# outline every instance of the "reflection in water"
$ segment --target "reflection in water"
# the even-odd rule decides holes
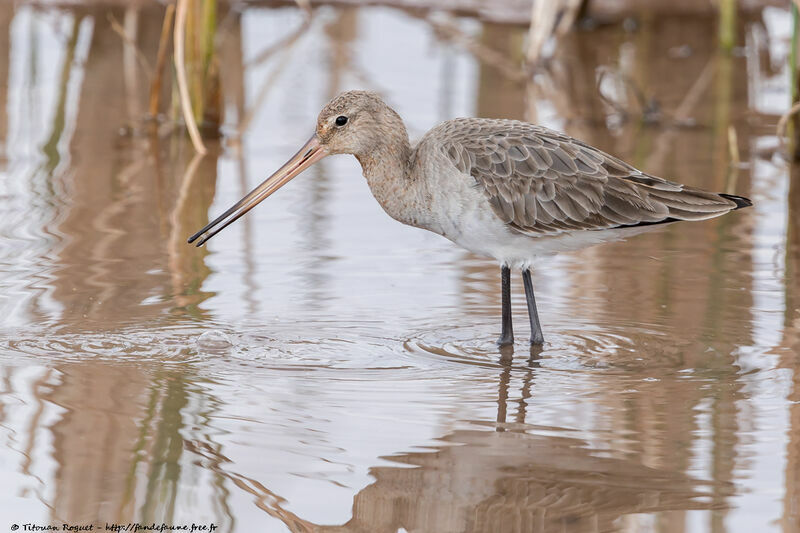
[[[351,520],[339,527],[314,524],[286,510],[286,501],[255,479],[225,470],[231,460],[198,443],[187,443],[188,449],[204,458],[204,465],[252,495],[257,506],[282,522],[293,532],[339,531],[344,532],[396,532],[402,528],[408,531],[467,532],[500,531],[606,531],[618,529],[620,516],[631,514],[711,509],[708,492],[710,483],[702,483],[674,472],[645,467],[635,462],[595,455],[584,441],[560,437],[533,436],[520,432],[487,433],[475,430],[461,430],[440,438],[442,447],[422,452],[394,455],[389,460],[408,467],[381,466],[369,470],[375,481],[354,496]],[[720,491],[730,493],[730,486],[721,486]]]
[[[206,157],[196,157],[187,139],[169,132],[169,123],[144,123],[149,73],[137,55],[154,59],[161,29],[163,6],[39,8],[0,4],[0,109],[0,313],[0,472],[0,516],[16,521],[215,523],[223,531],[630,531],[741,531],[798,528],[800,423],[797,410],[798,272],[797,184],[775,153],[774,123],[788,98],[786,85],[787,11],[776,7],[739,21],[748,43],[741,56],[720,56],[709,18],[641,15],[638,28],[614,24],[563,35],[552,59],[528,81],[506,71],[523,56],[525,29],[466,19],[441,20],[388,8],[319,6],[310,21],[296,7],[221,7],[219,43],[224,125]],[[756,199],[753,210],[709,222],[675,225],[630,240],[544,260],[534,277],[549,336],[543,351],[498,353],[493,343],[499,306],[495,265],[455,249],[438,237],[394,224],[371,199],[353,158],[332,158],[299,179],[205,250],[184,245],[186,236],[247,191],[309,134],[320,106],[341,89],[380,88],[417,136],[445,117],[472,115],[521,118],[564,130],[657,174],[707,189],[736,191]],[[197,337],[214,329],[233,339],[231,347],[197,344]],[[509,59],[501,65],[479,61],[472,53]],[[524,301],[517,290],[518,329],[524,324]],[[732,138],[746,164],[731,162]],[[111,21],[118,21],[137,49],[121,38]]]

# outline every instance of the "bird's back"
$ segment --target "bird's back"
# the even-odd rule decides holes
[[[746,198],[709,192],[670,181],[643,172],[615,157],[565,134],[540,126],[515,120],[472,118],[460,118],[441,123],[426,134],[418,144],[414,154],[417,159],[447,161],[480,191],[496,216],[513,231],[533,236],[550,235],[579,230],[595,230],[653,224],[681,220],[700,220],[714,217],[751,204]]]

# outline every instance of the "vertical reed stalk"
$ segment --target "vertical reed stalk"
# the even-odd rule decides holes
[[[737,0],[719,0],[719,36],[720,46],[722,50],[728,53],[732,50],[736,43],[736,20]]]
[[[61,156],[58,145],[62,139],[66,124],[66,111],[69,87],[69,83],[74,65],[78,40],[83,17],[77,16],[73,21],[71,32],[67,43],[65,56],[63,60],[58,87],[58,92],[56,108],[53,118],[52,130],[47,140],[41,149],[47,158],[44,167],[51,175],[61,160]]]
[[[792,20],[793,28],[789,60],[790,74],[790,107],[797,103],[799,98],[798,91],[798,59],[798,44],[800,25],[797,2],[792,2],[791,8],[792,12]],[[789,124],[788,134],[790,141],[788,153],[792,155],[795,161],[800,161],[800,121],[795,114]]]
[[[188,4],[190,0],[178,0],[174,33],[174,47],[176,74],[181,106],[184,118],[191,139],[196,151],[201,154],[206,154],[206,149],[201,139],[193,111],[189,88],[187,81],[185,58],[185,48]]]
[[[164,67],[166,63],[167,53],[167,47],[175,9],[173,4],[169,4],[166,8],[159,43],[157,54],[157,60],[154,75],[151,83],[149,99],[149,113],[151,117],[157,117],[159,110],[159,105]]]
[[[734,60],[732,56],[727,54],[719,54],[716,58],[716,70],[714,94],[714,123],[713,127],[714,137],[714,151],[715,159],[714,186],[720,190],[725,190],[724,185],[727,180],[726,173],[730,172],[731,166],[729,158],[729,143],[730,139],[728,131],[733,121],[732,112],[734,107],[733,102],[734,92]]]
[[[186,60],[189,88],[192,104],[192,110],[196,121],[204,131],[204,133],[215,134],[221,121],[219,67],[215,49],[217,25],[217,0],[189,0],[190,9],[186,27],[187,53]]]
[[[798,81],[797,77],[798,73],[798,60],[797,56],[798,50],[798,31],[800,31],[798,17],[798,3],[792,2],[791,6],[793,30],[791,41],[791,48],[789,57],[790,67],[791,98],[790,105],[799,100],[798,99]]]

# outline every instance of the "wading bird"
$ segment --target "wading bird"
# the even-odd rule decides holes
[[[471,252],[497,260],[501,266],[502,306],[502,332],[497,344],[513,344],[510,287],[511,268],[521,269],[531,328],[531,345],[544,343],[529,270],[535,256],[578,248],[639,233],[653,225],[684,220],[701,220],[719,216],[736,209],[752,205],[747,198],[692,188],[645,173],[612,156],[577,139],[540,126],[514,120],[463,118],[446,121],[430,130],[413,148],[402,120],[376,93],[349,90],[332,99],[319,114],[315,134],[288,162],[256,188],[187,241],[201,245],[320,159],[332,154],[352,154],[358,159],[373,195],[387,213],[399,222],[436,232]]]

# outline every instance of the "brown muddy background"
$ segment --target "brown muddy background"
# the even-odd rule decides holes
[[[198,159],[185,135],[147,135],[148,72],[134,49],[113,30],[108,13],[135,36],[139,52],[153,62],[164,6],[32,5],[2,2],[0,11],[0,530],[15,524],[214,523],[220,532],[325,531],[377,532],[548,531],[701,532],[800,531],[800,303],[799,173],[782,158],[774,126],[789,104],[787,60],[791,23],[785,5],[740,15],[734,55],[718,54],[714,15],[636,12],[634,19],[571,32],[561,38],[550,62],[529,82],[513,81],[437,30],[437,18],[389,7],[318,6],[308,29],[258,63],[258,54],[302,26],[303,14],[296,6],[220,6],[219,48],[224,119],[220,140],[207,140],[211,154]],[[500,356],[493,343],[499,332],[499,271],[492,262],[466,254],[438,236],[390,221],[371,197],[354,157],[325,159],[201,250],[187,245],[184,239],[278,167],[310,134],[319,108],[340,90],[354,88],[378,89],[406,120],[413,138],[455,116],[515,117],[563,130],[659,175],[688,184],[750,196],[756,206],[712,221],[671,225],[637,238],[546,259],[533,275],[547,343],[542,353],[529,353],[523,292],[516,278],[514,308],[519,339],[513,356]],[[522,54],[526,28],[464,17],[450,20],[464,34],[516,61]],[[730,132],[734,132],[741,163],[731,163]]]

